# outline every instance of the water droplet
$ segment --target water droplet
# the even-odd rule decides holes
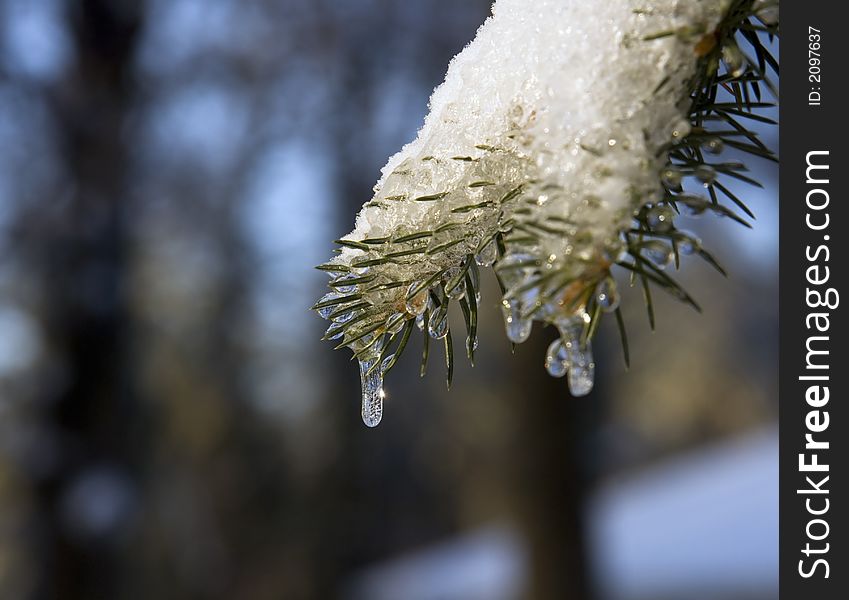
[[[669,207],[665,205],[659,205],[651,208],[648,212],[646,218],[648,224],[652,230],[659,232],[664,232],[668,231],[672,228],[675,212]]]
[[[719,138],[711,138],[702,143],[702,148],[707,152],[714,155],[719,154],[724,150],[724,142]]]
[[[428,333],[431,338],[438,339],[444,338],[448,332],[448,317],[447,304],[443,304],[432,313],[428,322]]]
[[[673,253],[671,247],[664,243],[658,240],[652,240],[643,244],[643,249],[642,254],[659,268],[663,269],[670,264],[673,258]]]
[[[506,333],[509,340],[515,343],[521,343],[527,340],[532,330],[532,319],[523,319],[521,316],[521,305],[519,301],[515,299],[502,301],[502,309],[504,317]]]
[[[471,348],[473,351],[478,349],[479,344],[479,340],[477,336],[472,340],[471,341]],[[467,347],[469,347],[470,343],[470,339],[467,335],[466,342]]]
[[[475,257],[475,260],[477,264],[483,267],[489,267],[493,265],[497,258],[497,245],[494,238],[493,238],[479,251]]]
[[[620,299],[615,281],[610,277],[606,277],[598,284],[595,291],[596,297],[596,301],[604,312],[613,312],[618,308]]]
[[[661,181],[666,187],[673,190],[680,190],[683,178],[683,173],[679,167],[669,165],[661,172]]]
[[[426,309],[428,304],[428,289],[422,289],[417,293],[405,301],[405,308],[407,312],[413,315],[422,315]],[[413,282],[408,288],[407,295],[409,295],[415,288],[418,284]]]
[[[424,314],[421,314],[416,317],[415,321],[417,328],[421,331],[425,330],[424,329]]]
[[[381,373],[385,373],[395,358],[395,353],[390,354],[383,359],[380,369]]]
[[[696,167],[694,174],[696,178],[707,186],[711,184],[715,181],[716,177],[716,170],[712,166],[703,164]]]
[[[547,372],[554,377],[562,377],[566,375],[569,367],[569,353],[560,338],[550,344],[547,350],[545,360],[545,367]]]
[[[362,395],[361,416],[366,426],[371,427],[375,427],[380,423],[383,413],[383,403],[385,396],[383,388],[383,376],[380,368],[372,370],[376,360],[375,357],[367,360],[361,360],[359,364],[361,375]]]

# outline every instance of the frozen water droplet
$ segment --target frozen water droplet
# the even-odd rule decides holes
[[[452,299],[458,300],[464,296],[466,292],[466,287],[464,279],[460,279],[450,290],[446,285],[445,291],[447,296]],[[450,281],[448,285],[452,284]]]
[[[413,296],[407,299],[405,305],[406,311],[413,315],[419,315],[423,314],[427,307],[428,301],[428,289],[422,289]],[[417,285],[417,283],[412,283],[407,290],[408,295],[412,292]]]
[[[596,301],[604,312],[613,312],[618,308],[620,299],[615,281],[610,277],[605,277],[597,286],[595,291],[596,297]]]
[[[681,187],[683,176],[681,169],[676,166],[670,165],[663,170],[661,174],[661,182],[668,188],[674,190],[679,190]]]
[[[341,294],[347,294],[355,292],[357,289],[356,285],[344,285],[344,282],[350,280],[354,280],[359,278],[363,275],[353,273],[349,273],[344,275],[333,280],[332,282],[337,291]],[[343,286],[338,284],[343,283]]]
[[[568,384],[571,395],[578,397],[586,395],[592,390],[594,383],[594,378],[595,366],[590,356],[589,362],[584,365],[574,365],[569,368],[568,377]]]
[[[419,314],[416,318],[415,322],[417,327],[420,331],[424,331],[424,314]]]
[[[756,15],[765,25],[775,25],[779,23],[779,5],[777,0],[755,0],[753,7]]]
[[[331,313],[329,316],[332,321],[336,323],[343,324],[348,322],[352,319],[358,314],[360,314],[360,310],[346,310],[348,311],[343,311],[336,314]],[[338,308],[337,306],[332,308]]]
[[[478,349],[479,344],[479,340],[477,336],[472,340],[471,341],[471,348],[473,351]],[[467,347],[469,347],[470,343],[470,339],[468,335],[466,341]]]
[[[461,267],[452,267],[445,272],[442,279],[443,283],[443,290],[448,298],[457,300],[461,298],[465,295],[465,276],[460,276],[461,272]]]
[[[397,333],[403,329],[405,321],[405,314],[397,313],[392,315],[387,319],[386,324],[386,329],[388,333],[393,334]]]
[[[684,205],[684,210],[688,216],[698,216],[702,214],[707,210],[708,200],[703,196],[691,194],[680,194],[674,198],[676,202],[679,206]]]
[[[335,305],[330,305],[332,306],[327,306],[317,309],[316,311],[323,319],[328,319],[330,314],[339,306]],[[334,300],[341,296],[336,292],[331,292],[326,294],[319,300],[319,304],[327,301]]]
[[[563,348],[566,356],[565,360],[568,371],[568,382],[570,393],[574,396],[583,396],[590,392],[593,386],[595,366],[593,360],[591,344],[588,340],[583,347],[580,342],[588,316],[586,312],[559,320],[555,323],[561,335],[559,342]],[[554,344],[549,347],[549,351],[557,350]],[[548,359],[546,365],[548,369]]]
[[[648,212],[646,218],[648,224],[654,231],[663,232],[669,231],[672,227],[675,214],[673,210],[669,207],[664,205],[659,205],[651,208]]]
[[[532,330],[532,319],[523,319],[521,316],[521,306],[519,301],[515,299],[502,301],[502,309],[504,317],[507,337],[514,343],[521,343],[527,340]]]
[[[678,249],[681,254],[690,255],[697,253],[701,248],[701,240],[697,237],[688,233],[678,241]]]
[[[628,255],[628,251],[627,246],[617,240],[605,248],[603,252],[603,255],[605,259],[612,263],[620,262],[622,260]]]
[[[330,327],[326,330],[325,335],[329,340],[334,340],[338,339],[342,337],[344,333],[342,323],[335,322],[330,325]]]
[[[533,264],[534,258],[531,254],[515,252],[512,252],[505,255],[500,262],[498,267],[500,276],[502,281],[508,290],[513,289],[520,286],[526,282],[533,272]]]
[[[383,413],[383,403],[385,396],[383,388],[383,377],[381,369],[372,369],[376,359],[372,359],[359,361],[359,365],[361,374],[362,396],[361,414],[364,424],[369,427],[375,427],[380,423]]]
[[[565,376],[569,367],[569,355],[567,349],[559,338],[550,344],[547,350],[545,360],[545,367],[550,376],[559,377]]]
[[[690,122],[684,119],[679,119],[672,127],[671,135],[674,140],[679,141],[688,135],[691,129]]]
[[[716,177],[716,172],[714,168],[708,165],[703,164],[696,167],[694,173],[695,177],[700,181],[706,185],[710,185],[715,181]]]
[[[475,257],[475,260],[477,264],[483,267],[489,267],[493,265],[497,258],[497,245],[494,238],[481,249]]]
[[[395,358],[395,354],[390,354],[384,358],[381,364],[380,369],[381,373],[385,373]]]
[[[702,148],[707,152],[714,155],[719,154],[724,150],[724,142],[719,138],[710,138],[702,144]]]
[[[428,333],[431,338],[438,339],[444,338],[448,332],[448,318],[447,305],[443,304],[432,313],[428,322]]]
[[[658,240],[652,240],[647,242],[643,246],[643,255],[658,267],[662,269],[669,265],[673,258],[673,253],[671,248],[666,244]]]
[[[745,57],[735,42],[727,42],[722,49],[722,58],[728,72],[734,77],[740,77],[745,72],[747,64]]]

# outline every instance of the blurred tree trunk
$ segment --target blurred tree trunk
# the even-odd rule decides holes
[[[531,558],[529,598],[533,600],[561,599],[566,600],[589,600],[593,598],[589,576],[583,506],[587,487],[587,478],[586,435],[589,414],[587,404],[596,398],[571,398],[565,380],[549,377],[541,372],[539,356],[544,356],[548,342],[537,330],[533,338],[525,344],[533,347],[522,348],[523,364],[518,367],[519,378],[518,389],[528,390],[525,396],[512,399],[517,404],[514,413],[518,421],[521,449],[516,484],[521,523],[528,543]]]
[[[132,63],[141,25],[141,8],[136,3],[117,0],[83,0],[70,6],[76,64],[52,92],[51,101],[61,152],[66,164],[68,189],[61,196],[45,200],[44,211],[54,217],[36,225],[42,227],[37,270],[41,270],[46,309],[45,327],[66,378],[50,400],[50,420],[60,439],[60,465],[37,489],[41,509],[39,598],[86,599],[119,597],[122,553],[116,550],[120,529],[98,528],[104,522],[90,521],[74,510],[122,509],[120,505],[98,505],[94,502],[123,502],[124,482],[131,482],[143,455],[143,428],[131,371],[131,330],[127,293],[128,229],[127,174],[130,157],[126,133],[133,94]],[[108,487],[89,497],[81,484],[87,476],[105,466],[116,478],[99,480]]]

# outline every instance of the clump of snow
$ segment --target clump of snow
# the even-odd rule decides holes
[[[496,0],[491,17],[480,28],[475,39],[451,61],[445,80],[430,99],[430,112],[416,139],[390,158],[375,189],[375,197],[364,206],[348,239],[395,238],[421,231],[434,233],[430,238],[398,247],[404,249],[426,244],[432,250],[452,240],[461,241],[439,252],[411,254],[373,268],[386,280],[415,281],[457,264],[499,230],[507,234],[508,250],[544,259],[549,267],[580,274],[593,261],[617,256],[619,232],[629,225],[636,209],[661,197],[659,174],[666,161],[663,146],[690,132],[686,112],[690,82],[696,71],[698,42],[713,31],[729,4],[728,0],[534,0]],[[393,252],[394,243],[368,250],[347,248],[333,261],[344,265]],[[382,292],[371,303],[388,302],[397,308],[393,293]],[[511,247],[511,234],[526,234],[522,248]]]

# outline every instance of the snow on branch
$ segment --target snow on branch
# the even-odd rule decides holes
[[[431,96],[430,112],[416,139],[389,160],[371,198],[359,213],[354,231],[339,241],[341,253],[319,268],[331,274],[331,291],[313,307],[332,323],[325,337],[353,350],[360,363],[363,388],[363,421],[370,426],[378,425],[383,411],[383,376],[395,364],[415,327],[445,346],[450,384],[453,362],[453,341],[447,317],[450,301],[458,302],[466,320],[465,353],[472,359],[477,346],[478,267],[494,267],[500,280],[507,337],[516,344],[528,339],[534,319],[555,326],[561,334],[546,353],[546,368],[552,376],[566,376],[573,396],[590,392],[594,375],[591,341],[602,314],[615,312],[627,356],[627,345],[611,267],[618,264],[644,286],[651,320],[650,282],[695,306],[688,294],[664,271],[683,254],[698,254],[721,270],[695,237],[674,227],[677,213],[713,211],[746,223],[734,210],[749,211],[718,179],[724,175],[745,179],[740,164],[709,162],[704,156],[720,153],[726,145],[769,159],[773,154],[742,123],[757,113],[768,68],[778,69],[760,37],[777,33],[777,3],[746,0],[536,0],[496,0],[492,14],[469,45],[451,61],[445,80]],[[686,194],[681,185],[685,176],[699,179],[709,196]],[[430,353],[426,343],[422,371]],[[721,194],[734,208],[718,201]]]

